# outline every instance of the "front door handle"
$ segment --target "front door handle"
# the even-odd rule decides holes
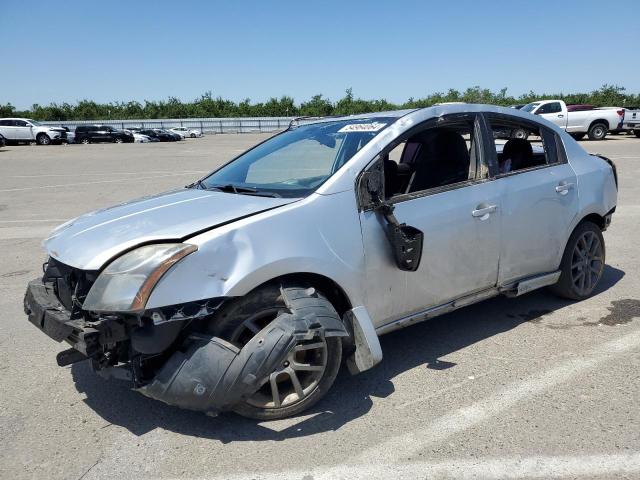
[[[558,116],[557,114],[558,118],[562,118],[565,116],[562,114],[558,114]]]
[[[497,209],[497,205],[491,205],[481,204],[476,207],[476,209],[472,211],[472,216],[479,219],[484,220],[488,219],[490,214],[495,212]]]
[[[555,187],[555,191],[561,195],[566,195],[569,191],[569,190],[573,188],[574,184],[569,182],[565,182],[563,181]]]

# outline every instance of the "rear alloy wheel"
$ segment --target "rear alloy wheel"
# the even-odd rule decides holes
[[[526,130],[521,128],[517,128],[512,131],[511,138],[523,139],[527,139],[530,133]]]
[[[81,141],[82,144],[86,144],[84,145],[90,144],[90,140],[87,138],[83,138]]]
[[[560,267],[561,275],[557,284],[551,287],[552,291],[562,297],[577,300],[585,299],[591,295],[599,282],[603,272],[605,263],[605,247],[603,235],[599,227],[593,223],[586,221],[577,226],[567,244]]]
[[[114,139],[114,143],[118,143],[119,144],[123,143],[123,139],[119,137],[117,137]]]
[[[37,135],[36,140],[39,145],[48,145],[52,142],[51,141],[50,137],[46,134],[45,133],[41,133]]]
[[[340,366],[342,353],[342,343],[339,337],[300,341],[289,354],[283,363],[263,381],[261,388],[235,407],[234,411],[242,416],[263,420],[280,419],[297,414],[309,408],[324,396],[334,382]],[[208,329],[210,333],[226,340],[239,347],[244,346],[250,339],[282,313],[289,311],[284,303],[280,289],[280,285],[272,284],[259,289],[224,306],[217,312]],[[333,306],[323,295],[312,287],[302,286],[286,286],[287,297],[292,299],[291,311],[304,309],[306,313],[314,313],[318,315],[337,315]]]
[[[589,128],[588,135],[589,139],[594,140],[602,140],[606,137],[608,130],[606,125],[602,123],[595,123]]]

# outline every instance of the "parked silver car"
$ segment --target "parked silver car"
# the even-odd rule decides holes
[[[352,374],[367,370],[382,360],[379,335],[497,295],[516,296],[547,285],[564,297],[580,300],[594,293],[605,264],[604,232],[616,207],[617,181],[615,166],[605,158],[589,155],[567,134],[548,121],[514,109],[463,104],[298,122],[189,186],[80,216],[56,228],[43,243],[49,256],[43,277],[29,283],[24,306],[30,321],[55,340],[68,342],[72,348],[57,355],[60,366],[88,359],[99,374],[128,380],[141,393],[169,404],[210,413],[228,410],[259,419],[281,418],[301,412],[319,400],[332,385],[344,357]],[[495,139],[492,130],[525,129],[528,138]]]

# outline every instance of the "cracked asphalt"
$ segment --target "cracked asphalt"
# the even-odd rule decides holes
[[[54,226],[87,211],[186,184],[267,136],[250,134],[210,136],[171,144],[13,146],[0,149],[0,464],[0,478],[92,479],[99,478],[486,478],[640,478],[640,187],[640,138],[613,135],[603,142],[581,142],[587,150],[604,154],[616,161],[620,180],[619,204],[610,229],[605,234],[608,266],[595,296],[579,304],[559,299],[542,290],[514,299],[496,298],[382,337],[384,361],[373,370],[352,377],[343,368],[330,394],[307,414],[293,419],[259,423],[229,414],[215,418],[172,408],[139,395],[118,382],[101,380],[83,363],[59,369],[54,356],[66,346],[55,343],[26,321],[21,302],[27,281],[40,275],[44,255],[39,243]]]

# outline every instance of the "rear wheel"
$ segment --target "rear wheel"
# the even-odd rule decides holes
[[[589,128],[588,135],[589,139],[594,140],[601,140],[605,138],[607,134],[608,129],[606,125],[602,123],[595,123]]]
[[[599,282],[603,272],[605,263],[605,244],[601,230],[597,225],[589,221],[585,221],[577,226],[570,238],[564,252],[560,267],[561,275],[557,284],[552,286],[551,290],[559,296],[575,300],[581,300],[590,296]]]
[[[48,145],[52,142],[51,141],[50,137],[46,134],[45,133],[41,133],[37,135],[36,140],[39,145]]]
[[[90,144],[90,140],[87,138],[83,138],[80,143],[84,144],[87,145],[85,144]]]
[[[640,138],[640,130],[634,130],[634,133],[636,137]]]
[[[521,128],[517,128],[512,131],[511,137],[514,138],[523,139],[527,139],[530,133],[526,130]]]
[[[239,404],[234,407],[234,411],[243,416],[262,420],[279,419],[298,414],[310,407],[324,396],[335,380],[341,363],[342,345],[340,338],[332,337],[299,342],[280,367],[266,378],[261,388]],[[244,346],[250,339],[279,315],[288,311],[283,299],[280,284],[271,284],[254,291],[224,306],[218,311],[208,327],[210,333],[228,341],[239,347]],[[326,297],[312,287],[304,285],[282,287],[292,301],[291,310],[312,313],[320,316],[337,315],[336,311]]]
[[[114,139],[114,143],[118,143],[119,144],[123,143],[123,139],[119,137],[117,137]]]

